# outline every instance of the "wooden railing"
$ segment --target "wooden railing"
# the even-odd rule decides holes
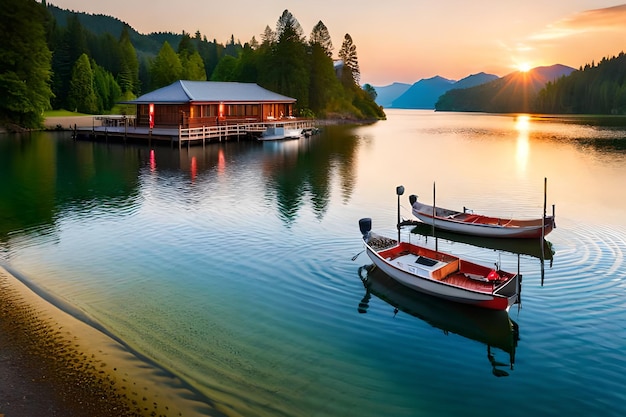
[[[313,120],[284,120],[268,123],[264,122],[250,123],[242,123],[206,126],[185,128],[179,127],[179,144],[186,141],[201,141],[217,139],[220,140],[233,136],[243,136],[252,133],[260,133],[266,130],[268,126],[278,123],[282,124],[287,128],[300,128],[304,129],[313,127]]]

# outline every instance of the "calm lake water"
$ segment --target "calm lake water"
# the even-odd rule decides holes
[[[613,118],[551,117],[388,111],[388,121],[360,127],[326,127],[318,137],[279,143],[234,142],[182,149],[73,141],[66,132],[0,137],[0,262],[90,315],[136,351],[185,380],[226,414],[249,416],[613,416],[626,416],[626,219],[626,121]],[[546,177],[548,212],[555,203],[557,229],[547,236],[548,253],[542,261],[538,244],[506,251],[403,232],[412,239],[488,265],[499,261],[505,269],[523,273],[522,302],[507,314],[464,308],[403,290],[379,272],[365,269],[371,262],[362,251],[358,219],[371,216],[376,232],[396,236],[396,185],[406,186],[400,213],[410,219],[409,193],[431,203],[435,183],[437,205],[519,217],[541,217]],[[368,276],[371,284],[367,291],[360,278]]]

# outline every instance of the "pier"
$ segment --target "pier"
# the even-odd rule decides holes
[[[74,137],[79,140],[108,141],[144,143],[155,143],[168,144],[172,147],[180,148],[200,145],[204,146],[208,143],[225,141],[230,140],[255,139],[269,127],[281,124],[286,128],[301,129],[306,132],[314,129],[314,121],[310,119],[297,119],[293,118],[267,121],[266,122],[230,121],[216,125],[207,125],[192,127],[160,127],[136,126],[134,116],[94,116],[92,127],[74,127],[73,132]]]

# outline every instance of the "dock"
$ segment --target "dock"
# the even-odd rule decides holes
[[[237,121],[230,120],[226,123],[215,125],[188,127],[177,126],[179,128],[136,126],[134,116],[94,116],[92,126],[84,126],[80,127],[74,126],[73,135],[75,139],[81,140],[126,142],[156,144],[168,144],[172,147],[204,146],[209,143],[231,140],[252,140],[257,138],[269,127],[280,123],[286,128],[301,129],[306,132],[314,130],[314,121],[310,119],[286,119],[263,122]]]

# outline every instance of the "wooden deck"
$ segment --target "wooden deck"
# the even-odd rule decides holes
[[[250,123],[235,123],[187,128],[158,128],[138,127],[122,123],[114,124],[99,119],[99,123],[89,127],[75,127],[73,131],[75,139],[80,139],[100,141],[122,141],[166,143],[181,148],[185,146],[200,145],[234,139],[255,139],[269,126],[279,123],[283,124],[286,128],[313,129],[314,125],[313,120],[286,120]]]

